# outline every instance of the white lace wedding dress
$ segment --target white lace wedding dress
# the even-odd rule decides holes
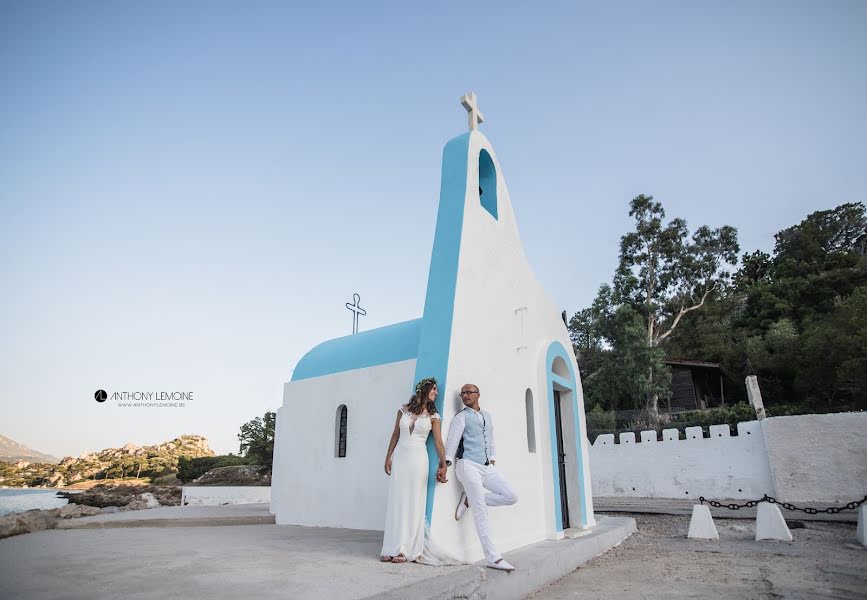
[[[381,555],[393,557],[402,554],[410,561],[441,566],[460,563],[431,543],[429,530],[425,525],[425,507],[428,483],[428,472],[429,464],[426,441],[432,427],[432,419],[441,419],[437,413],[429,415],[426,411],[418,415],[411,414],[405,406],[401,406],[400,435],[398,443],[393,454],[384,532],[384,537]]]
[[[381,554],[385,556],[396,556],[402,554],[410,561],[415,560],[423,554],[425,538],[425,507],[428,479],[428,458],[426,441],[432,427],[432,419],[440,419],[438,414],[429,415],[426,411],[419,415],[411,414],[405,406],[401,406],[400,437],[392,457],[392,468],[390,476],[383,545]]]

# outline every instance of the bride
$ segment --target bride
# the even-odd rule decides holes
[[[380,559],[384,562],[401,563],[418,560],[425,551],[425,508],[429,467],[426,441],[431,430],[439,460],[437,472],[437,481],[443,483],[447,482],[445,454],[441,433],[441,417],[436,411],[434,402],[438,394],[437,383],[434,378],[426,378],[417,383],[414,394],[407,403],[399,408],[384,465],[385,472],[390,478],[383,544]]]

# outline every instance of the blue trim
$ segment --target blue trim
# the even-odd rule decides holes
[[[421,318],[326,341],[318,345],[305,354],[297,364],[292,376],[292,381],[322,376],[341,372],[411,359],[417,357],[421,328]]]
[[[481,191],[480,196],[480,204],[496,219],[498,219],[497,182],[496,168],[490,155],[485,149],[481,149],[479,156],[479,187]]]
[[[440,383],[440,394],[436,403],[437,409],[441,414],[445,393],[451,337],[464,211],[465,210],[470,131],[448,141],[444,148],[442,163],[440,199],[429,273],[416,367],[415,382],[427,377],[435,377]],[[438,459],[432,436],[427,441],[429,461],[429,468],[425,515],[426,521],[430,525],[433,507]]]
[[[552,382],[557,383],[562,386],[568,389],[574,389],[574,375],[572,380],[562,378],[555,373],[551,372],[549,376]]]
[[[546,358],[547,388],[551,453],[553,474],[554,507],[555,511],[555,531],[563,531],[563,518],[560,500],[560,485],[557,449],[556,428],[554,402],[554,383],[572,391],[575,439],[578,455],[577,465],[578,469],[578,484],[582,526],[586,527],[589,523],[588,518],[586,494],[584,483],[584,465],[587,458],[584,454],[584,446],[580,431],[580,420],[583,416],[578,404],[576,378],[571,359],[562,344],[555,340],[549,346]],[[553,364],[556,357],[562,357],[569,370],[569,380],[559,376],[553,371]]]

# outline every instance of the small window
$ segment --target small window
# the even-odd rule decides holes
[[[552,364],[552,372],[558,376],[566,380],[571,380],[571,375],[570,370],[565,361],[561,356],[556,356]]]
[[[482,149],[479,155],[479,192],[481,205],[496,219],[498,219],[497,202],[497,179],[496,170],[492,159],[490,155],[486,150]]]
[[[335,456],[341,458],[346,457],[347,435],[347,408],[344,404],[338,407],[336,415],[335,440]]]
[[[534,410],[533,395],[531,390],[527,388],[525,395],[526,418],[528,450],[531,454],[536,452],[535,427]]]

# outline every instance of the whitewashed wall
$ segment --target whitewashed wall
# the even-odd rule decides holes
[[[272,477],[272,511],[278,524],[339,527],[375,530],[383,530],[388,489],[388,479],[383,470],[384,461],[398,408],[408,400],[412,389],[415,359],[285,383],[284,402],[278,414],[274,470],[281,475]],[[346,458],[335,458],[335,436],[336,410],[342,403],[348,407]]]
[[[867,412],[817,415],[809,415],[769,418],[762,421],[769,454],[769,460],[776,496],[790,502],[826,502],[831,504],[858,500],[867,495]]]
[[[209,506],[231,504],[271,503],[271,486],[183,486],[181,506]]]
[[[701,438],[701,427],[687,428],[687,440],[680,440],[676,429],[666,430],[663,441],[656,441],[656,432],[642,432],[641,440],[636,440],[634,432],[621,434],[617,445],[613,434],[601,435],[596,438],[591,450],[593,493],[597,496],[616,496],[678,498],[756,498],[773,491],[766,450],[760,422],[738,423],[738,436],[730,437],[728,425],[713,426],[710,438]]]
[[[711,426],[709,438],[703,438],[700,427],[686,428],[687,440],[679,440],[677,429],[664,430],[664,441],[656,441],[656,432],[643,432],[637,441],[634,433],[621,433],[616,443],[612,434],[598,436],[591,447],[593,490],[595,496],[682,498],[711,498],[756,499],[767,493],[782,501],[837,503],[860,499],[867,493],[867,413],[844,413],[832,415],[809,415],[773,418],[737,424],[738,436],[729,436],[728,425]]]

